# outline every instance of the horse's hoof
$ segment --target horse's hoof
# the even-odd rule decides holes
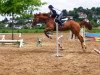
[[[85,44],[82,48],[82,49],[86,49],[86,45]]]
[[[83,47],[82,48],[83,52],[86,52],[86,46],[85,46]]]

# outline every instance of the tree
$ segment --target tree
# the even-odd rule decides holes
[[[13,32],[13,20],[15,15],[19,15],[27,13],[27,12],[30,8],[32,12],[33,11],[37,9],[37,7],[39,7],[45,4],[46,3],[42,3],[41,0],[0,0],[0,14],[3,15],[8,15],[12,16],[12,34]],[[13,38],[13,33],[12,35],[12,40]]]
[[[72,11],[69,11],[69,15],[74,17],[72,18],[75,20],[77,20],[79,16],[77,11],[76,10],[76,9]]]
[[[27,12],[27,10],[31,8],[33,10],[35,10],[37,6],[38,7],[46,3],[42,3],[41,0],[1,0],[0,3],[0,13],[4,15],[7,14],[9,15],[14,14],[22,14]]]

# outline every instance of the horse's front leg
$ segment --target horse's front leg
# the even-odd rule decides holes
[[[44,31],[44,33],[48,38],[52,39],[52,37],[48,35],[48,33],[46,32],[53,30],[52,28],[46,28]]]

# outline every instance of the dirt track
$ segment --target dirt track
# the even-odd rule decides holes
[[[96,48],[100,50],[100,42],[86,42],[87,47],[86,52],[83,52],[81,48],[80,44],[78,40],[70,41],[69,42],[67,38],[68,38],[66,33],[63,33],[64,37],[63,38],[62,44],[64,49],[65,50],[61,51],[60,52],[62,56],[63,57],[55,57],[56,53],[56,44],[55,33],[52,37],[54,38],[51,40],[49,40],[49,39],[45,37],[45,35],[41,33],[42,34],[35,34],[30,33],[32,34],[27,33],[29,34],[21,34],[23,35],[22,38],[24,39],[25,43],[24,47],[19,49],[17,45],[0,45],[0,75],[99,75],[100,73],[100,54],[98,54],[92,49]],[[41,47],[36,47],[36,38],[38,37],[42,37],[43,39],[43,46]]]

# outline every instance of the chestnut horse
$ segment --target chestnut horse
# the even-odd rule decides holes
[[[49,38],[51,39],[53,38],[46,33],[53,30],[54,30],[56,26],[56,24],[53,17],[52,19],[48,13],[40,13],[38,14],[34,14],[34,16],[32,26],[33,27],[39,22],[44,22],[46,25],[46,27],[44,31],[45,35]],[[59,30],[62,31],[71,30],[74,35],[75,33],[75,37],[76,35],[81,43],[81,45],[82,49],[86,49],[86,46],[84,44],[84,40],[82,36],[80,34],[80,27],[79,23],[74,21],[75,20],[67,20],[69,21],[65,21],[63,24],[63,27],[59,27]]]

